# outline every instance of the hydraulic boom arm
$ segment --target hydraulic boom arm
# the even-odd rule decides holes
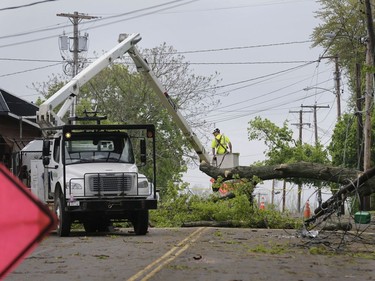
[[[141,39],[138,33],[128,36],[112,49],[100,57],[94,62],[79,73],[69,82],[53,95],[40,105],[37,115],[37,123],[43,128],[63,125],[65,123],[62,120],[72,105],[75,97],[79,95],[79,89],[102,70],[109,65],[116,59],[128,53],[133,60],[136,66],[138,71],[144,74],[148,81],[155,91],[163,104],[166,108],[193,148],[199,156],[200,161],[210,162],[210,157],[196,135],[192,130],[185,119],[180,113],[178,109],[145,60],[140,54],[135,46]],[[63,105],[56,114],[52,111],[63,102]],[[125,38],[121,34],[119,38]]]
[[[210,164],[210,158],[204,147],[196,135],[188,124],[185,118],[182,116],[177,107],[172,100],[165,89],[161,84],[158,79],[145,60],[140,54],[134,45],[128,52],[130,56],[133,60],[139,72],[143,73],[163,104],[167,109],[169,113],[172,117],[174,121],[178,126],[181,130],[198,155],[201,162],[203,161]]]
[[[64,125],[62,120],[74,101],[74,97],[78,96],[80,87],[81,87],[116,59],[124,55],[130,48],[141,40],[138,34],[131,34],[124,40],[117,45],[111,50],[104,54],[74,77],[74,78],[53,95],[40,105],[39,110],[37,113],[37,122],[41,128]],[[53,111],[60,103],[64,102],[64,103],[56,115]]]

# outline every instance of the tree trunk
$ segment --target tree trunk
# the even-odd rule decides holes
[[[363,172],[358,170],[324,165],[316,163],[298,162],[299,163],[287,164],[282,164],[266,166],[239,166],[229,169],[223,169],[212,166],[206,163],[202,163],[200,166],[200,170],[206,174],[216,179],[221,176],[225,180],[233,179],[235,175],[237,177],[253,180],[254,175],[262,180],[299,178],[338,183],[344,185],[349,184],[357,179]],[[362,184],[360,189],[355,189],[362,195],[369,195],[375,192],[375,178],[371,178]]]

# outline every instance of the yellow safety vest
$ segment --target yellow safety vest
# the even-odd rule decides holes
[[[216,149],[216,153],[219,154],[224,154],[227,152],[228,148],[228,144],[230,141],[228,137],[224,135],[218,134],[214,139],[212,142],[211,147]]]

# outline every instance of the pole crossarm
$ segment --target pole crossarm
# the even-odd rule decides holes
[[[335,90],[333,90],[321,87],[317,87],[313,86],[314,87],[307,87],[302,90],[307,91],[315,89],[326,91],[330,92],[336,95],[337,94]]]

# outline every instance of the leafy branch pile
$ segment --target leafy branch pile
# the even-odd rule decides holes
[[[225,184],[233,196],[221,197],[218,192],[205,197],[188,193],[182,194],[182,190],[186,189],[186,184],[177,187],[173,184],[168,185],[162,198],[159,203],[158,209],[150,211],[150,220],[153,226],[158,227],[171,227],[211,225],[216,226],[260,228],[297,228],[302,222],[277,211],[273,206],[269,206],[264,210],[260,210],[258,206],[254,201],[252,196],[254,188],[252,182],[235,180],[237,181]],[[219,179],[215,184],[223,186]]]

